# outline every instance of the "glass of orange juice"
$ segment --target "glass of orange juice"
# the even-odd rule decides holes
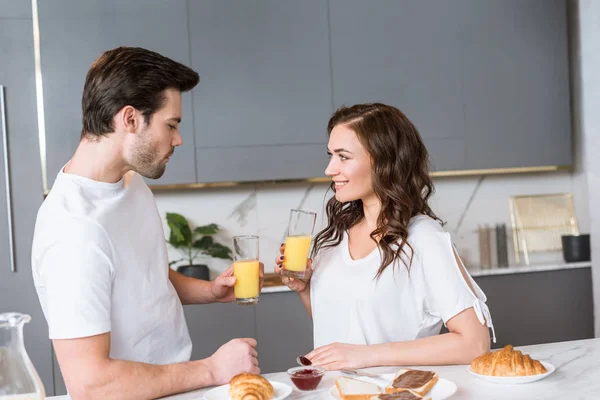
[[[297,278],[303,278],[305,273],[307,262],[309,255],[312,238],[316,217],[316,213],[301,210],[291,209],[287,235],[285,245],[283,267],[282,275]]]
[[[257,305],[260,291],[259,284],[259,237],[252,235],[245,235],[243,236],[236,236],[233,238],[234,248],[234,276],[236,279],[234,290],[235,300],[237,304],[246,305]]]

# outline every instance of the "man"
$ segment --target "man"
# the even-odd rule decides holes
[[[83,126],[80,143],[72,158],[59,173],[51,192],[39,210],[32,249],[33,276],[40,301],[49,326],[49,333],[71,397],[75,399],[138,399],[155,398],[228,382],[231,377],[242,372],[259,373],[255,339],[235,339],[227,343],[206,359],[189,362],[192,346],[181,305],[232,301],[234,280],[232,266],[211,283],[186,277],[169,269],[163,227],[152,194],[141,176],[156,179],[162,175],[175,148],[183,143],[177,126],[182,118],[181,93],[192,89],[199,81],[198,74],[188,67],[146,49],[122,47],[105,52],[92,66],[87,75],[82,98]]]

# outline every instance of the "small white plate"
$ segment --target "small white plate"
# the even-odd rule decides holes
[[[204,394],[204,400],[226,400],[230,399],[228,392],[229,390],[229,383],[212,389],[208,391]],[[289,396],[292,392],[292,387],[289,385],[280,382],[268,380],[272,385],[274,389],[274,395],[272,400],[280,400],[284,399]]]
[[[545,378],[551,374],[556,370],[555,366],[547,362],[540,361],[547,370],[547,372],[543,374],[532,375],[528,376],[512,377],[503,377],[482,375],[474,372],[469,366],[468,372],[480,379],[494,383],[505,384],[509,385],[531,383]]]
[[[439,378],[437,383],[434,386],[424,397],[429,397],[433,400],[442,400],[450,398],[457,390],[457,385],[453,382],[443,378]],[[336,400],[340,400],[340,396],[336,386],[334,384],[329,390],[330,397]],[[379,376],[389,382],[392,381],[395,375],[393,374],[383,374]],[[380,384],[380,382],[363,377],[354,377],[353,375],[352,379],[361,379],[373,383]]]

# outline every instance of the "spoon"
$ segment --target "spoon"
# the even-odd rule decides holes
[[[312,364],[312,362],[307,358],[301,355],[299,356],[298,356],[296,360],[299,365],[304,366],[311,366]]]

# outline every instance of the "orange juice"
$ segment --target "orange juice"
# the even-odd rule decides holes
[[[234,290],[235,297],[239,299],[254,298],[259,296],[259,260],[243,260],[234,262],[234,276],[236,279]]]
[[[307,260],[309,255],[310,247],[312,236],[308,235],[304,235],[300,236],[288,236],[285,243],[284,258],[283,265],[285,270],[297,272],[304,272],[306,269]]]

